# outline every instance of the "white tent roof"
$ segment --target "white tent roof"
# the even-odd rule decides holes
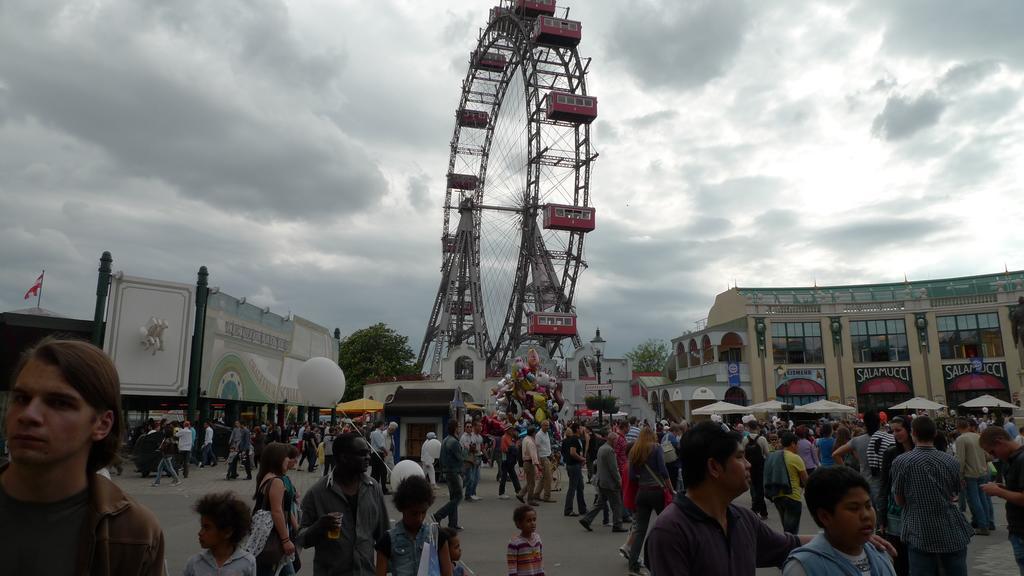
[[[793,411],[797,412],[826,413],[853,413],[857,410],[850,406],[833,402],[826,400],[821,400],[801,406],[796,406]]]
[[[890,407],[889,410],[940,410],[946,408],[946,406],[922,397],[916,397],[901,403]]]
[[[968,401],[961,404],[960,407],[965,408],[975,408],[988,407],[993,408],[997,407],[1002,408],[1017,409],[1016,405],[1002,400],[990,395],[984,395]]]
[[[746,413],[750,410],[746,407],[722,401],[721,401],[693,410],[691,413],[695,415],[728,414],[735,414]]]
[[[783,411],[782,407],[784,403],[778,400],[770,400],[768,401],[751,405],[746,407],[747,410],[752,413],[760,412],[773,413]]]

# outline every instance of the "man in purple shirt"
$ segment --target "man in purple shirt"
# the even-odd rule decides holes
[[[701,576],[754,576],[757,567],[781,567],[792,550],[811,541],[813,537],[779,533],[773,530],[753,511],[731,504],[734,499],[750,488],[750,464],[746,461],[739,433],[723,431],[720,426],[710,422],[698,424],[681,438],[679,457],[688,464],[682,471],[687,494],[678,493],[673,503],[658,518],[647,539],[648,555],[652,573],[658,575],[687,576],[697,574]],[[892,555],[895,551],[891,545],[875,536],[871,541]]]

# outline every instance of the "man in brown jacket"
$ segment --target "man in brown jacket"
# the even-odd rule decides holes
[[[12,462],[0,469],[0,553],[6,574],[53,574],[159,576],[163,574],[164,538],[156,517],[98,472],[116,460],[122,431],[119,380],[114,364],[100,349],[81,341],[47,339],[27,351],[16,368],[6,415],[5,430]]]

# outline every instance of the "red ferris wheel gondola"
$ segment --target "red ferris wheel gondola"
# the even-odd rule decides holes
[[[580,43],[582,26],[580,22],[576,21],[546,16],[540,16],[534,23],[532,39],[538,45],[575,47]]]
[[[534,17],[540,15],[553,15],[555,12],[556,4],[556,0],[516,0],[515,5],[515,10],[517,14],[528,17]]]
[[[597,98],[592,96],[581,96],[566,92],[552,91],[547,94],[546,101],[546,115],[548,119],[565,121],[576,123],[589,124],[597,118]]]

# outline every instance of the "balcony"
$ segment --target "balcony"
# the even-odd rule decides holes
[[[677,370],[675,382],[679,382],[709,376],[714,376],[716,383],[725,384],[728,382],[728,362],[713,362],[694,367],[686,368],[680,368]],[[745,362],[739,362],[740,374],[740,382],[750,384],[750,373],[749,364]]]

